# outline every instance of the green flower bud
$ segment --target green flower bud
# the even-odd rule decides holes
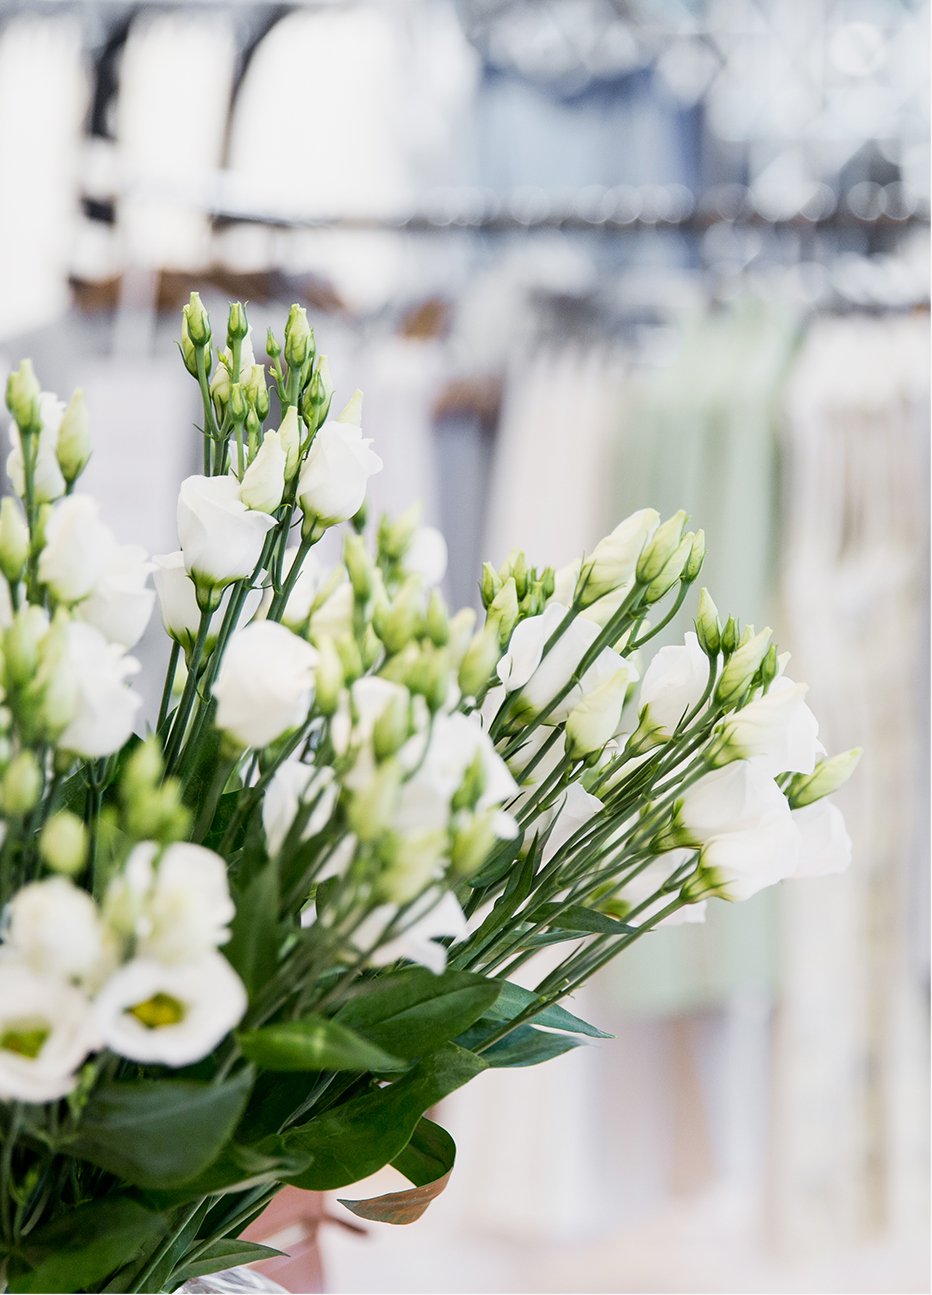
[[[765,655],[760,667],[760,676],[761,682],[765,690],[776,677],[779,670],[779,666],[777,648],[772,642]]]
[[[188,307],[186,304],[182,310],[182,327],[180,343],[180,349],[186,370],[194,377],[198,378],[197,357],[197,350],[191,338],[188,323]],[[211,357],[209,350],[206,357],[209,363]]]
[[[266,353],[273,361],[277,359],[281,352],[281,346],[276,337],[271,327],[267,329],[266,344]]]
[[[393,520],[387,514],[383,514],[379,523],[377,538],[379,557],[392,561],[400,562],[407,552],[420,522],[422,509],[420,504],[414,504]]]
[[[553,597],[555,590],[555,569],[551,566],[547,566],[541,574],[540,579],[540,592],[543,600],[546,601]]]
[[[285,329],[285,338],[284,353],[289,369],[301,369],[310,355],[313,359],[314,351],[313,335],[308,323],[306,310],[295,303],[291,307]]]
[[[645,706],[640,710],[638,727],[628,740],[625,746],[625,754],[640,755],[668,741],[669,735],[664,727],[651,717],[649,707]]]
[[[526,554],[522,551],[517,551],[510,557],[506,567],[500,573],[502,580],[506,580],[509,574],[514,578],[518,599],[523,600],[527,594],[529,570]]]
[[[487,619],[497,627],[500,646],[504,649],[510,638],[519,617],[518,597],[516,583],[513,577],[509,577],[501,587],[489,606]]]
[[[372,623],[376,633],[390,654],[398,653],[417,634],[422,616],[423,594],[420,579],[413,577],[405,581],[391,602],[378,602],[373,610]]]
[[[410,734],[410,701],[399,694],[395,694],[382,711],[373,728],[373,749],[376,759],[380,762],[393,756],[407,740]]]
[[[425,619],[425,630],[432,643],[438,647],[444,647],[449,640],[450,634],[449,615],[445,601],[439,590],[433,589],[429,595]]]
[[[255,387],[255,394],[252,398],[257,418],[262,422],[267,418],[270,410],[270,401],[267,387],[264,380]],[[248,391],[253,392],[251,385]]]
[[[348,686],[365,672],[359,646],[354,637],[346,633],[335,640],[335,646],[342,666],[344,681]]]
[[[356,600],[362,604],[371,597],[374,586],[374,567],[363,537],[353,532],[347,532],[344,538],[343,558],[350,580]]]
[[[302,409],[305,419],[311,429],[315,431],[321,426],[328,416],[333,396],[333,382],[327,356],[321,355],[318,359],[316,368],[305,391]]]
[[[490,562],[483,563],[480,589],[483,606],[487,610],[502,586],[503,582]]]
[[[636,579],[639,584],[650,585],[661,573],[680,546],[687,517],[686,513],[681,510],[659,526],[645,546],[638,559],[636,567]]]
[[[46,865],[53,871],[69,877],[77,876],[85,866],[88,850],[88,833],[84,822],[76,815],[66,810],[60,810],[49,818],[43,828],[39,838],[39,851]]]
[[[317,710],[325,716],[330,716],[334,714],[344,687],[344,669],[340,654],[332,638],[326,637],[321,639],[318,648],[319,655],[316,674],[316,684],[315,693]]]
[[[220,361],[210,379],[209,386],[210,392],[215,405],[222,416],[230,400],[231,384],[230,374],[226,364]]]
[[[231,303],[229,308],[227,328],[227,344],[232,349],[234,341],[244,339],[248,333],[248,323],[245,310],[241,302]]]
[[[237,382],[231,384],[229,401],[231,418],[239,424],[245,421],[248,408],[244,389],[241,383]]]
[[[703,651],[710,657],[717,656],[721,647],[722,633],[717,609],[707,589],[703,587],[700,592],[698,606],[698,611],[695,623],[698,641]]]
[[[811,774],[796,774],[790,782],[785,793],[792,809],[799,809],[835,792],[851,777],[861,758],[862,749],[856,747],[819,762]]]
[[[40,647],[49,629],[48,617],[42,608],[29,604],[19,610],[14,616],[12,625],[7,630],[4,639],[5,675],[8,688],[22,686],[33,679],[38,668]]]
[[[454,831],[451,849],[451,867],[454,875],[460,878],[466,878],[475,874],[485,863],[498,841],[494,826],[495,812],[491,810],[468,818],[464,823],[458,825]]]
[[[352,795],[348,808],[348,819],[351,830],[364,842],[374,841],[385,831],[394,817],[403,780],[403,771],[397,759],[388,759],[379,765],[374,774],[359,791]]]
[[[150,737],[136,746],[126,762],[121,775],[120,786],[121,797],[128,800],[143,795],[161,783],[164,771],[164,763],[161,749],[156,737]]]
[[[716,690],[715,699],[717,704],[726,704],[738,701],[750,685],[766,655],[771,642],[772,632],[769,628],[765,628],[740,645],[727,660],[720,676]]]
[[[423,643],[421,647],[416,667],[408,676],[408,685],[411,691],[424,697],[431,712],[436,713],[446,704],[450,686],[450,656],[443,648],[436,648],[432,643]]]
[[[16,817],[29,813],[38,803],[42,788],[42,775],[35,757],[31,751],[23,751],[12,760],[4,772],[0,784],[0,803],[5,814]]]
[[[501,649],[497,625],[487,622],[472,638],[463,657],[459,670],[458,680],[461,691],[466,697],[481,698],[485,694],[495,674],[496,667],[501,657]]]
[[[7,407],[20,430],[25,433],[38,431],[40,427],[39,402],[41,390],[30,359],[23,359],[18,368],[10,374],[7,382],[6,395]]]
[[[481,752],[477,751],[466,770],[461,783],[454,795],[452,802],[453,811],[464,810],[474,810],[486,787],[487,779],[483,757]]]
[[[11,584],[17,583],[22,577],[29,554],[29,531],[19,503],[10,495],[0,500],[0,569]]]
[[[705,530],[699,529],[694,533],[691,551],[683,570],[682,577],[683,582],[689,584],[693,583],[699,575],[704,561],[706,550]]]
[[[211,328],[209,316],[197,292],[191,292],[188,305],[184,308],[188,334],[195,347],[206,347],[211,338]]]
[[[734,653],[738,646],[740,638],[740,632],[738,623],[733,616],[729,616],[722,631],[721,640],[721,649],[724,655],[727,657]]]
[[[644,596],[645,603],[650,604],[657,602],[681,579],[693,548],[693,535],[687,535],[681,541],[657,575],[647,584]]]
[[[74,393],[65,409],[57,440],[56,454],[59,465],[66,482],[70,485],[78,478],[88,462],[91,452],[91,443],[88,416],[83,391],[79,389]]]
[[[380,898],[394,904],[405,904],[417,897],[436,874],[438,864],[447,849],[447,833],[442,830],[432,830],[400,838],[392,832],[380,841],[378,851],[383,867],[378,877],[377,892]]]

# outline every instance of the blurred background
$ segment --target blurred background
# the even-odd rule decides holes
[[[295,4],[6,1],[0,13],[0,369],[30,354],[45,388],[86,390],[97,448],[87,479],[121,538],[172,550],[177,480],[196,468],[198,396],[174,348],[188,291],[200,289],[220,334],[227,299],[247,300],[257,342],[299,300],[335,373],[338,404],[363,387],[366,429],[387,465],[372,487],[373,508],[398,511],[417,499],[450,541],[449,599],[475,603],[479,563],[522,545],[537,563],[570,561],[635,507],[686,508],[709,537],[706,581],[723,613],[772,625],[810,689],[829,750],[863,745],[863,766],[840,799],[856,846],[851,873],[718,906],[707,925],[655,933],[600,976],[573,1006],[617,1037],[532,1070],[484,1075],[440,1112],[460,1145],[452,1185],[416,1227],[355,1229],[337,1203],[290,1195],[259,1231],[298,1256],[272,1271],[289,1289],[343,1292],[928,1291],[929,1010],[928,758],[929,304],[928,6],[921,0],[399,0]],[[157,629],[141,650],[152,661],[161,650]]]

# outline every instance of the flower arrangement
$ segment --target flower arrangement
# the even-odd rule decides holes
[[[9,1291],[169,1291],[195,1276],[274,1253],[237,1238],[281,1186],[340,1189],[391,1163],[413,1186],[385,1197],[345,1203],[364,1218],[410,1223],[443,1187],[454,1162],[452,1138],[424,1112],[486,1068],[532,1065],[601,1034],[560,1005],[593,971],[657,926],[700,919],[709,899],[741,900],[783,879],[841,870],[851,851],[840,813],[824,799],[851,774],[858,752],[823,759],[816,721],[767,631],[724,621],[702,589],[693,633],[644,662],[645,649],[681,607],[703,564],[704,537],[647,508],[627,519],[579,561],[560,571],[534,568],[522,552],[481,573],[482,623],[469,608],[450,616],[437,587],[445,563],[442,539],[410,513],[366,531],[365,486],[382,462],[362,434],[360,392],[333,417],[331,377],[301,308],[292,306],[281,343],[268,332],[269,368],[256,362],[244,307],[230,307],[225,349],[215,350],[209,316],[195,293],[184,310],[181,355],[203,399],[203,472],[182,482],[178,503],[179,552],[153,558],[115,538],[77,482],[90,454],[87,412],[79,392],[64,407],[23,363],[8,381],[13,495],[0,502],[0,807],[4,821],[0,864],[0,1270]],[[156,599],[172,647],[157,720],[142,737],[133,656]],[[342,560],[327,570],[314,547],[332,528],[343,528]],[[538,950],[559,945],[544,974],[526,986]]]

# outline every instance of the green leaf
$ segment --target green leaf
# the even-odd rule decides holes
[[[367,982],[365,994],[348,1002],[337,1014],[337,1019],[377,1045],[402,1058],[422,1056],[459,1034],[482,1015],[499,995],[499,983],[471,973],[451,971],[438,975],[420,968],[409,968],[397,974]]]
[[[403,1062],[339,1022],[320,1015],[314,1015],[299,1020],[279,1022],[254,1031],[239,1034],[236,1038],[244,1055],[265,1070],[280,1071],[360,1070],[377,1072],[404,1068]]]
[[[539,1030],[529,1024],[518,1027],[508,1036],[483,1051],[482,1056],[490,1067],[501,1068],[521,1067],[539,1064],[583,1045],[583,1040],[570,1035]]]
[[[340,1203],[357,1216],[373,1221],[401,1225],[413,1223],[422,1216],[432,1201],[443,1192],[449,1181],[455,1158],[456,1150],[454,1141],[444,1129],[427,1119],[421,1118],[407,1147],[391,1163],[414,1184],[413,1188],[384,1194],[377,1197],[353,1200],[341,1199]]]
[[[501,993],[486,1014],[492,1021],[505,1022],[510,1021],[540,1001],[539,996],[527,988],[505,981],[500,983]],[[543,1008],[529,1019],[529,1023],[600,1039],[605,1039],[613,1036],[584,1021],[560,1005],[554,1004]]]
[[[274,862],[269,862],[260,868],[236,897],[236,912],[231,927],[231,938],[223,950],[242,980],[251,998],[272,975],[276,966],[278,946],[277,929],[279,898],[278,878]]]
[[[217,1158],[232,1135],[245,1106],[254,1079],[250,1069],[220,1084],[164,1079],[102,1084],[94,1091],[84,1111],[77,1133],[63,1145],[74,1155],[99,1166],[134,1185],[156,1189],[180,1186],[202,1172]]]
[[[67,1211],[29,1235],[12,1266],[21,1270],[9,1276],[9,1291],[24,1294],[38,1292],[70,1292],[98,1287],[113,1271],[133,1258],[147,1242],[152,1241],[166,1230],[168,1219],[147,1209],[137,1201],[122,1196],[111,1196]]]
[[[220,739],[220,731],[211,724],[202,731],[184,780],[182,791],[184,802],[194,810],[199,810],[213,785],[219,757]]]
[[[170,1286],[175,1289],[186,1281],[197,1277],[211,1275],[234,1267],[281,1256],[284,1252],[261,1244],[235,1239],[225,1239],[212,1242],[194,1261],[180,1264],[172,1275]]]
[[[232,1142],[227,1145],[217,1159],[202,1173],[172,1191],[149,1192],[146,1197],[158,1208],[172,1208],[207,1196],[242,1192],[257,1186],[282,1181],[303,1171],[310,1163],[309,1155],[285,1148],[281,1138],[272,1134],[255,1143]]]
[[[487,1068],[484,1060],[450,1043],[424,1058],[406,1074],[391,1084],[359,1095],[285,1135],[285,1143],[313,1156],[309,1170],[289,1180],[297,1186],[312,1190],[327,1190],[358,1181],[395,1159],[407,1146],[425,1110]]]
[[[634,934],[638,929],[596,910],[576,905],[564,907],[556,903],[549,903],[538,906],[530,915],[535,922],[553,919],[563,931],[619,935]]]

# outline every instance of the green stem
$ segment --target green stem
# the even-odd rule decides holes
[[[160,733],[167,718],[180,654],[180,645],[177,641],[173,641],[166,673],[157,720],[156,731]]]
[[[197,694],[198,674],[214,609],[208,608],[202,610],[197,636],[189,661],[188,674],[166,748],[165,761],[166,775],[172,772],[180,750],[191,709]]]

